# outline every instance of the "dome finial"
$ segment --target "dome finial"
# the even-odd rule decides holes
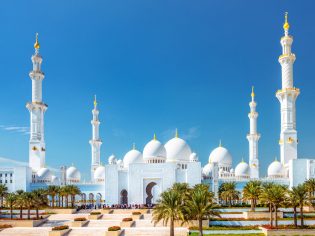
[[[178,133],[178,129],[176,127],[175,136],[177,139],[179,137]]]
[[[278,156],[275,156],[275,160],[273,161],[278,162],[277,157]]]
[[[241,162],[242,163],[246,162],[244,161],[244,157],[242,157]]]
[[[283,29],[285,30],[286,36],[288,32],[288,31],[290,27],[290,26],[288,22],[288,12],[285,12],[285,23],[283,25]]]
[[[96,95],[94,95],[94,108],[98,107],[97,106],[97,102]]]
[[[156,135],[154,132],[153,140],[157,140]]]
[[[132,148],[134,150],[136,150],[136,144],[134,142]]]
[[[34,47],[37,51],[40,47],[40,45],[38,41],[38,33],[36,33],[36,40],[34,46]]]
[[[222,142],[220,138],[219,143],[219,147],[222,147]]]

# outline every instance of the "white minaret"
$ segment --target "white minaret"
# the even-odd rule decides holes
[[[45,153],[44,128],[44,114],[47,109],[47,105],[43,103],[42,98],[42,81],[44,78],[44,74],[41,70],[42,58],[39,53],[40,46],[38,40],[38,34],[36,34],[36,41],[34,45],[35,50],[35,54],[31,58],[33,65],[33,70],[29,74],[32,81],[32,102],[28,102],[26,106],[30,113],[30,130],[29,153],[29,165],[33,171],[37,171],[45,166]]]
[[[247,137],[249,144],[249,158],[250,174],[250,178],[259,178],[259,169],[258,148],[258,143],[260,138],[260,134],[258,133],[257,132],[257,123],[258,113],[256,112],[256,108],[257,104],[254,99],[255,98],[254,87],[252,87],[252,91],[251,96],[252,100],[249,104],[250,108],[250,111],[248,115],[250,122],[250,131],[248,135],[247,133]]]
[[[283,26],[284,31],[284,35],[280,40],[282,47],[282,54],[279,58],[279,62],[282,68],[282,88],[276,92],[276,96],[280,102],[281,108],[281,128],[279,144],[280,146],[280,151],[281,163],[285,165],[292,159],[297,159],[297,145],[298,143],[296,127],[296,99],[300,93],[299,89],[294,87],[293,82],[293,66],[295,59],[295,55],[291,51],[291,46],[293,41],[293,37],[289,35],[289,30],[290,26],[287,19],[287,12],[285,15],[285,22]]]
[[[99,128],[100,122],[98,117],[99,113],[99,109],[98,111],[97,106],[96,96],[95,95],[94,104],[94,109],[92,110],[93,118],[91,121],[92,127],[92,138],[89,142],[91,145],[92,156],[91,169],[91,179],[93,182],[94,178],[94,172],[99,165],[100,167],[100,148],[102,144],[102,141],[100,140],[99,133]]]

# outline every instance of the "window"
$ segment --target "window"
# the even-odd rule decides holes
[[[5,177],[7,177],[7,173],[6,172]]]
[[[11,181],[10,179],[10,183],[13,183],[12,179]]]
[[[7,180],[5,180],[5,183],[7,183]]]
[[[10,173],[10,177],[14,176],[12,175],[14,174]]]
[[[0,183],[2,183],[2,180],[0,180]]]
[[[1,172],[0,177],[2,177],[2,173]]]

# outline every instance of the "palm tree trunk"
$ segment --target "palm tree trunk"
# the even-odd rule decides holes
[[[66,209],[68,206],[68,195],[66,195]]]
[[[64,203],[64,196],[62,196],[61,199],[61,205],[63,209]]]
[[[175,236],[174,231],[174,221],[175,220],[171,219],[170,226],[170,236]]]
[[[72,195],[71,198],[71,205],[73,209],[74,207],[74,202],[75,196]]]
[[[54,208],[55,204],[55,197],[56,196],[52,195],[52,208]]]
[[[295,205],[293,209],[294,211],[294,225],[296,229],[297,227],[297,209]]]
[[[10,219],[13,219],[13,207],[14,206],[10,205]]]
[[[36,209],[36,219],[39,219],[39,210],[37,206]]]
[[[252,199],[251,202],[251,211],[254,211],[254,199]]]
[[[272,229],[273,225],[273,215],[271,203],[270,203],[269,207],[270,211],[270,226]]]
[[[30,208],[28,208],[28,212],[27,217],[28,221],[30,218]]]
[[[278,209],[277,206],[274,207],[275,211],[275,226],[277,229],[278,225],[277,212]]]
[[[301,227],[304,227],[304,220],[303,209],[303,205],[300,206],[300,211],[301,223]]]
[[[200,218],[199,221],[199,235],[202,236],[203,236],[203,231],[202,222],[202,218]]]
[[[23,207],[21,205],[20,210],[20,219],[22,219],[22,215]]]

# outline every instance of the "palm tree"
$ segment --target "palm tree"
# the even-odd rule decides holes
[[[1,209],[3,206],[3,202],[4,198],[8,193],[8,189],[6,185],[4,184],[0,184],[0,202],[1,206],[0,211],[0,216],[1,214]]]
[[[20,219],[22,219],[23,215],[22,216],[23,210],[24,205],[25,207],[24,203],[25,204],[23,197],[24,191],[22,190],[17,190],[16,193],[16,198],[17,196],[16,202],[16,206],[19,207],[20,211]]]
[[[298,193],[298,189],[296,187],[292,187],[292,189],[288,191],[287,200],[286,198],[287,205],[293,207],[293,211],[294,225],[296,229],[297,227],[297,207],[299,207],[299,202],[297,197]]]
[[[305,182],[305,186],[308,192],[310,201],[313,203],[314,199],[315,185],[315,179],[313,178],[310,179],[306,181]]]
[[[157,204],[153,209],[153,216],[152,221],[153,221],[155,225],[162,220],[163,220],[163,224],[166,225],[170,222],[170,236],[174,236],[174,222],[179,219],[184,221],[184,217],[182,211],[182,207],[183,207],[181,199],[182,199],[180,193],[171,189],[169,189],[161,194],[160,198],[157,203]]]
[[[225,199],[226,204],[228,202],[230,207],[232,204],[232,200],[236,200],[239,199],[240,192],[236,190],[236,184],[237,183],[233,182],[222,183],[219,189],[219,195],[221,199]]]
[[[45,193],[46,193],[46,191],[42,189],[36,189],[38,190],[33,190],[32,192],[33,204],[36,210],[36,218],[39,219],[39,208],[48,205],[48,199]]]
[[[69,204],[69,197],[71,188],[70,185],[65,185],[67,186],[63,186],[61,189],[61,193],[64,198],[65,196],[65,202],[66,206],[65,207],[67,208]]]
[[[9,207],[10,209],[10,218],[13,219],[13,206],[15,205],[17,197],[15,193],[10,193],[6,196],[5,201],[5,202],[8,208]]]
[[[24,203],[24,205],[27,209],[27,218],[29,221],[30,217],[30,211],[31,209],[34,205],[33,196],[31,192],[24,192],[22,195],[22,200]]]
[[[71,205],[72,209],[74,207],[75,197],[76,195],[81,194],[81,192],[79,188],[77,186],[73,185],[68,185],[67,188],[68,186],[69,195],[71,195]]]
[[[214,208],[214,198],[213,200],[214,195],[213,193],[208,191],[208,186],[203,184],[197,184],[192,190],[190,196],[186,202],[185,206],[183,208],[185,216],[185,221],[198,220],[199,236],[203,236],[202,222],[204,219],[208,219],[212,217],[213,216],[220,216],[219,212],[215,211]]]
[[[47,190],[47,194],[51,196],[52,200],[52,208],[56,207],[55,206],[55,198],[59,191],[59,187],[55,185],[51,185],[49,186],[48,186]]]
[[[273,183],[265,183],[267,184],[263,184],[262,190],[260,196],[259,195],[259,200],[263,203],[268,204],[269,208],[270,216],[270,227],[273,227],[273,218],[272,209],[273,199],[273,195],[271,190],[274,185]]]
[[[307,190],[304,184],[299,184],[298,186],[294,187],[296,200],[297,200],[300,208],[301,225],[302,227],[304,226],[304,222],[303,207],[309,203],[307,194]]]
[[[256,205],[257,205],[257,201],[261,192],[262,187],[260,181],[255,180],[253,181],[249,181],[245,186],[243,189],[243,200],[252,202],[251,203],[251,211],[255,211]]]

